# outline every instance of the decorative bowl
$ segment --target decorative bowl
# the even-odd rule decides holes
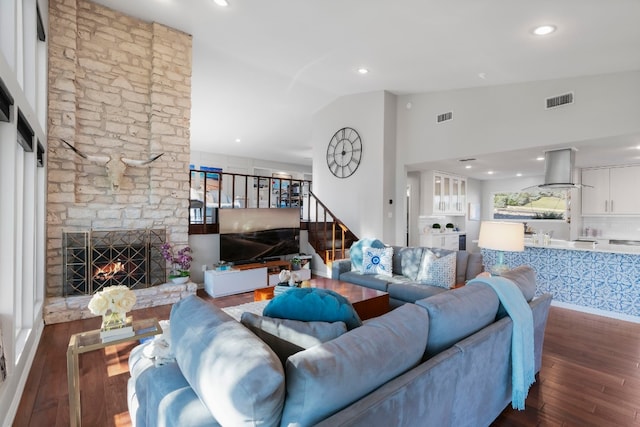
[[[175,284],[183,284],[189,281],[190,277],[188,276],[180,276],[176,277],[173,277],[169,279]]]

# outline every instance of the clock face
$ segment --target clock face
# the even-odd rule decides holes
[[[362,141],[357,131],[349,127],[345,127],[337,131],[330,140],[327,150],[327,164],[330,171],[338,178],[346,178],[352,175],[357,169],[360,163],[362,155]]]

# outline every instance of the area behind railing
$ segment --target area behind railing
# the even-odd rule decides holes
[[[190,170],[189,234],[218,234],[220,230],[218,209],[268,208],[272,209],[287,208],[300,208],[300,228],[308,231],[310,244],[326,264],[336,259],[346,257],[346,250],[356,238],[346,225],[333,214],[312,192],[312,182],[308,180],[283,177],[272,177],[222,172],[218,170]]]

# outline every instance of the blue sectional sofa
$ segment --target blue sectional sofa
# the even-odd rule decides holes
[[[342,259],[332,262],[332,279],[343,281],[389,293],[390,305],[393,309],[408,302],[413,303],[418,300],[432,296],[448,290],[447,288],[431,285],[427,283],[421,283],[416,279],[426,250],[431,251],[439,256],[444,256],[452,253],[456,253],[456,277],[455,282],[458,287],[467,281],[474,278],[483,271],[482,258],[481,253],[472,253],[465,251],[452,251],[436,248],[390,246],[393,250],[392,267],[392,275],[378,274],[364,274],[354,263],[353,259]]]
[[[489,285],[472,282],[466,286],[406,304],[327,341],[293,353],[283,365],[273,350],[241,323],[206,301],[192,295],[174,305],[171,314],[171,343],[177,361],[158,366],[145,356],[146,342],[133,350],[129,360],[131,376],[128,385],[129,410],[135,426],[309,426],[315,425],[328,427],[345,426],[485,426],[490,424],[511,401],[512,372],[511,349],[513,322],[505,313],[496,294]],[[535,273],[524,266],[511,274],[510,280],[522,290],[532,314],[534,335],[535,373],[540,370],[543,339],[551,297],[548,293],[532,300],[535,290]]]

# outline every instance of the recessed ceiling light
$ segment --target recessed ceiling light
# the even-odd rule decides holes
[[[357,69],[357,72],[360,74],[364,75],[369,73],[369,70],[367,68],[361,67]]]
[[[532,31],[534,35],[536,35],[541,36],[550,34],[556,31],[556,27],[552,25],[543,25],[537,27]]]
[[[494,171],[489,171],[487,172],[489,175],[493,175],[494,173]]]
[[[221,7],[228,7],[229,5],[228,1],[226,0],[213,0],[213,2],[217,5]]]
[[[535,159],[538,161],[544,161],[545,159],[545,157],[544,156],[540,156]]]
[[[467,165],[466,164],[465,169],[470,169],[473,167],[471,165]]]
[[[517,177],[521,177],[522,175],[522,173],[517,173],[516,175]]]
[[[240,138],[236,138],[235,141],[236,143],[240,143],[241,141],[241,139]]]

